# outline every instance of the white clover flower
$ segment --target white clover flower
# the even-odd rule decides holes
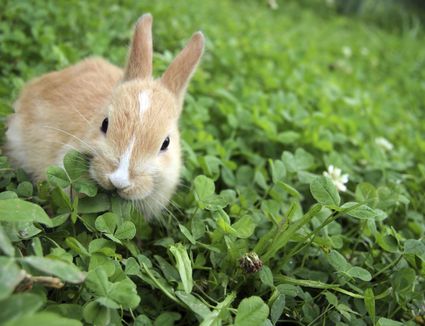
[[[394,147],[394,145],[385,138],[383,137],[379,137],[375,139],[375,143],[383,149],[389,151],[391,151]]]
[[[347,46],[345,46],[342,48],[342,52],[343,54],[346,58],[350,58],[352,55],[352,51],[351,47]]]
[[[276,1],[277,0],[268,0],[268,3],[271,9],[274,10],[278,9],[279,6],[278,5]]]
[[[349,175],[347,174],[342,174],[342,173],[341,169],[337,168],[332,165],[328,165],[328,170],[323,172],[323,175],[330,178],[338,190],[344,192],[348,189],[345,185],[348,181],[349,179]]]
[[[369,53],[369,49],[365,47],[362,47],[361,49],[361,53],[363,56],[367,56]]]

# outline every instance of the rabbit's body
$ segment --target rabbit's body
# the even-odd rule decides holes
[[[7,151],[14,164],[24,169],[37,181],[44,179],[46,170],[49,165],[61,165],[66,152],[73,148],[84,153],[91,149],[84,142],[94,138],[89,134],[98,132],[98,122],[103,120],[106,106],[114,88],[122,77],[123,73],[121,69],[100,58],[89,58],[63,70],[49,73],[32,81],[23,89],[19,98],[14,107],[16,113],[10,117],[6,135],[8,140]],[[95,123],[95,128],[89,128]]]
[[[152,79],[152,36],[151,32],[152,16],[143,15],[136,26],[125,71],[100,58],[90,58],[63,70],[50,73],[32,81],[25,87],[15,105],[15,112],[10,118],[7,133],[6,149],[13,163],[29,172],[35,180],[44,179],[46,168],[50,165],[62,165],[63,156],[71,149],[90,154],[90,174],[104,189],[116,189],[119,195],[134,202],[147,217],[155,215],[166,206],[178,183],[181,161],[178,122],[187,85],[202,55],[204,39],[201,33],[195,33],[189,43],[174,60],[160,79]]]

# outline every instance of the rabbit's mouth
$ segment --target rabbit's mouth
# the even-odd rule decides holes
[[[121,189],[117,189],[118,195],[124,199],[131,200],[142,200],[149,196],[153,191],[154,185],[153,178],[149,176],[143,175],[145,176],[139,176],[133,179],[131,185]]]

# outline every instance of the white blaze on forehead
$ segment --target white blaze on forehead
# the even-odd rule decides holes
[[[130,160],[135,141],[135,138],[132,138],[126,150],[122,155],[120,159],[118,168],[114,172],[109,175],[109,179],[114,186],[119,189],[123,189],[131,185],[129,178],[129,168]]]
[[[142,91],[139,95],[138,100],[139,98],[139,109],[141,114],[142,114],[146,111],[147,111],[150,105],[150,92],[148,91]]]

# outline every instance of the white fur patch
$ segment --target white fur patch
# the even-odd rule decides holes
[[[123,189],[131,185],[129,178],[129,167],[131,155],[134,145],[136,139],[132,138],[125,152],[121,156],[118,168],[115,171],[109,175],[109,179],[114,186],[119,189]]]
[[[22,167],[27,165],[27,158],[25,154],[25,146],[21,136],[22,135],[21,128],[23,124],[18,115],[14,114],[10,121],[6,134],[7,139],[10,150],[10,155],[16,160],[18,164]]]
[[[149,109],[150,105],[150,93],[147,91],[142,91],[139,95],[139,109],[141,114],[142,114]]]

